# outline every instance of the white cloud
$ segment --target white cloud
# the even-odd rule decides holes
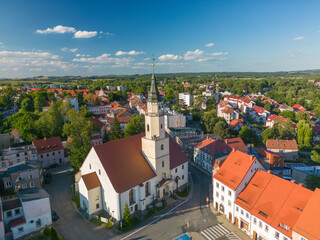
[[[74,38],[91,38],[96,36],[97,35],[97,31],[78,31],[74,33]]]
[[[207,57],[203,58],[200,58],[194,61],[200,62],[204,62],[214,59],[213,57]]]
[[[81,54],[76,54],[76,57],[89,57],[91,55]]]
[[[144,62],[145,61],[151,60],[151,58],[144,58]]]
[[[289,58],[294,58],[296,56],[292,54],[287,57]]]
[[[36,33],[42,34],[55,33],[63,34],[66,33],[73,33],[77,30],[73,27],[68,27],[60,25],[59,25],[52,28],[48,28],[45,30],[36,30]]]
[[[302,40],[306,37],[302,36],[297,36],[299,37],[295,37],[294,40]]]
[[[85,58],[86,57],[76,58],[72,60],[75,62],[82,62],[93,63],[106,64],[111,63],[116,64],[111,67],[113,67],[128,66],[133,59],[129,58],[119,58],[109,57],[112,55],[110,54],[105,53],[97,57]]]
[[[158,59],[161,61],[173,60],[177,60],[181,58],[177,55],[171,54],[164,54],[166,55],[161,55]]]
[[[227,52],[216,52],[214,53],[209,53],[206,55],[217,56],[226,55],[229,53]]]
[[[118,51],[115,55],[117,56],[126,55],[136,55],[145,54],[145,52],[140,52],[133,50],[132,51],[126,52],[122,51]]]
[[[194,50],[196,51],[187,51],[184,55],[184,60],[194,60],[200,57],[203,53],[204,52],[198,49]]]
[[[204,45],[207,47],[211,47],[214,46],[214,43],[209,43]]]
[[[78,48],[71,48],[63,47],[61,50],[65,52],[73,52],[73,53],[78,51]]]

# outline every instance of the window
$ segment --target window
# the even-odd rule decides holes
[[[101,175],[101,170],[99,168],[99,175]]]
[[[29,175],[29,179],[33,179],[33,175]]]
[[[2,166],[3,168],[6,167],[6,163],[4,162],[2,162]]]
[[[224,192],[224,188],[225,189],[223,185],[221,189],[223,193]]]
[[[18,230],[19,232],[23,232],[25,230],[23,229],[25,228],[22,227],[18,228]]]
[[[55,152],[53,152],[52,154],[54,157],[55,153]]]
[[[280,235],[279,232],[276,231],[275,234],[275,238],[278,239],[279,239]]]
[[[255,218],[254,217],[253,222],[256,226],[257,219]]]
[[[219,194],[220,193],[216,192],[216,197],[219,198]]]
[[[163,144],[161,144],[161,150],[165,149],[164,148]]]
[[[130,205],[134,204],[135,203],[134,198],[134,191],[132,188],[129,192],[129,201]]]
[[[49,153],[47,153],[47,157],[49,157]]]
[[[268,225],[265,225],[265,231],[268,232]]]
[[[145,197],[149,196],[150,195],[149,188],[149,183],[148,181],[145,185]]]
[[[217,181],[216,186],[218,189],[219,187],[219,183]]]
[[[30,187],[34,187],[35,186],[34,182],[31,182],[30,185]]]
[[[231,202],[232,201],[228,200],[228,206],[231,206]]]
[[[24,183],[22,186],[23,189],[27,188],[27,184]]]
[[[238,213],[239,209],[238,206],[236,206],[236,210]]]
[[[91,164],[89,164],[89,168],[91,169]]]
[[[283,239],[284,240],[288,240],[288,238],[284,236]]]
[[[59,154],[62,152],[58,151],[58,155]]]
[[[224,201],[224,196],[221,196],[221,201]]]
[[[249,214],[247,213],[246,212],[246,217],[249,218]]]
[[[262,228],[262,223],[263,222],[259,221],[259,227]]]
[[[41,227],[41,219],[38,219],[36,222],[36,226],[39,227]]]
[[[228,190],[228,195],[231,196],[231,192],[232,191]]]
[[[7,218],[13,217],[12,216],[12,214],[11,210],[6,212]]]
[[[99,209],[99,203],[96,204],[96,209]]]
[[[184,165],[182,165],[182,169],[184,169]]]
[[[163,126],[161,123],[161,126],[160,124],[162,130]]]
[[[184,180],[184,175],[182,175],[182,180]]]
[[[244,213],[242,209],[241,211],[241,215],[245,214]]]
[[[12,186],[11,181],[6,181],[6,187],[11,187]]]
[[[19,215],[20,213],[20,209],[18,208],[19,209],[15,209],[15,215]]]
[[[149,124],[147,124],[147,130],[149,133]]]
[[[162,161],[162,166],[164,169],[164,161]]]
[[[20,156],[18,152],[16,155],[16,157],[19,157]]]
[[[178,168],[175,168],[175,173],[177,173]]]
[[[43,158],[43,155],[41,155],[41,158]]]

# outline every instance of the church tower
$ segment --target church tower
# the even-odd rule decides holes
[[[150,90],[148,94],[147,107],[147,111],[145,117],[145,137],[142,138],[142,150],[145,156],[148,160],[155,171],[157,175],[157,180],[159,181],[170,178],[170,167],[169,144],[169,138],[165,131],[164,116],[163,112],[160,108],[159,95],[157,87],[156,80],[154,73],[154,63],[153,66],[153,72],[151,80],[151,86]]]

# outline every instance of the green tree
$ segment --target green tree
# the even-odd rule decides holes
[[[212,111],[210,110],[216,109],[216,100],[214,96],[211,96],[207,99],[206,104],[206,110],[208,111]]]
[[[245,125],[247,126],[243,126],[241,130],[239,132],[239,136],[246,144],[250,143],[251,144],[257,144],[259,141],[259,139],[255,132],[251,130],[249,126]]]
[[[51,227],[51,235],[50,233],[51,237],[51,240],[59,240],[59,236],[55,228]]]
[[[202,118],[203,122],[205,128],[207,133],[213,133],[214,129],[214,128],[216,124],[219,121],[220,117],[219,119],[217,116],[216,110],[213,110],[205,112]]]
[[[76,95],[77,101],[78,99],[79,106],[81,106],[85,103],[84,102],[83,92],[77,92]]]
[[[24,99],[21,103],[21,108],[23,111],[34,112],[34,106],[32,98],[30,99],[31,98],[28,98]]]
[[[225,121],[220,120],[220,121],[217,122],[214,127],[213,132],[216,135],[222,139],[225,139],[230,137],[228,125]]]
[[[300,147],[311,147],[312,143],[312,139],[313,133],[312,127],[304,120],[300,120],[297,125],[297,140]]]
[[[40,112],[42,109],[42,107],[46,106],[46,97],[44,92],[37,91],[35,94],[34,101],[34,105],[35,111],[36,111]]]
[[[267,128],[267,129],[263,131],[262,136],[262,141],[265,145],[267,143],[265,142],[269,139],[273,139],[275,136],[275,129],[273,128]]]
[[[279,114],[279,115],[284,117],[288,119],[292,119],[290,120],[295,121],[296,117],[296,114],[292,111],[287,110],[282,112]]]
[[[198,110],[203,110],[203,106],[205,106],[206,102],[206,98],[204,96],[200,95],[196,96],[196,97],[194,101],[194,107]]]
[[[124,134],[119,121],[118,120],[116,116],[115,116],[111,129],[110,139],[111,141],[114,140],[120,139],[124,137]]]
[[[127,203],[126,202],[124,209],[122,223],[124,224],[122,225],[124,229],[130,228],[133,224],[133,217],[131,216],[129,208]]]
[[[317,188],[320,188],[320,176],[318,175],[314,175],[316,174],[312,175],[308,174],[305,181],[306,181],[306,187],[313,191]]]
[[[302,111],[300,111],[296,113],[296,121],[298,122],[302,120],[306,120],[306,114]]]
[[[125,132],[124,130],[125,135],[123,136],[127,137],[142,133],[143,132],[145,131],[145,121],[143,116],[138,114],[133,114],[135,115],[132,115],[128,124],[126,127]]]
[[[63,129],[63,134],[71,139],[67,144],[67,148],[69,149],[69,155],[71,164],[75,169],[79,169],[88,153],[91,147],[90,141],[91,143],[92,134],[97,131],[97,126],[93,122],[86,118],[87,112],[86,107],[82,106],[80,110],[81,111],[77,111],[73,108],[67,112],[67,117],[68,122],[64,124]]]

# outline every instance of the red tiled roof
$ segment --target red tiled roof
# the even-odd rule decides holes
[[[267,150],[268,149],[287,149],[294,150],[298,151],[298,148],[296,140],[284,140],[272,139],[268,139],[266,143]]]
[[[262,113],[266,110],[262,107],[260,107],[256,105],[251,108],[256,111],[256,112],[261,114]]]
[[[294,109],[305,110],[305,109],[302,105],[298,104],[295,104],[291,107]]]
[[[293,231],[297,232],[299,234],[307,239],[312,240],[319,240],[320,238],[320,229],[319,225],[320,221],[320,189],[315,189],[310,199],[303,210],[302,214],[301,214],[293,228]]]
[[[117,119],[119,122],[120,123],[128,123],[129,122],[131,117],[117,117]],[[113,124],[114,120],[114,118],[108,117],[108,120],[111,125]]]
[[[90,190],[98,187],[102,185],[101,184],[97,175],[96,172],[94,172],[81,176],[84,182],[87,189],[88,190]]]
[[[231,107],[225,107],[222,111],[222,112],[230,114],[234,112],[234,109]]]
[[[206,139],[202,141],[195,145],[197,146],[194,146],[198,148],[198,149],[202,149],[203,148],[209,144],[213,143],[215,140],[211,138],[207,137]]]
[[[156,176],[156,174],[142,154],[142,142],[141,138],[146,135],[143,133],[137,135],[109,142],[93,147],[97,154],[113,186],[117,193],[121,193],[150,179]],[[170,161],[170,169],[174,168],[188,161],[181,149],[173,139],[169,139]],[[123,150],[123,146],[125,146],[125,151]]]
[[[39,154],[51,152],[61,150],[63,150],[63,146],[60,137],[52,137],[50,138],[46,138],[38,140],[34,140],[32,143],[37,149],[37,154]]]
[[[279,115],[272,114],[272,115],[268,117],[267,122],[278,121],[287,121],[288,119],[282,116],[277,116]]]
[[[240,151],[234,150],[229,154],[229,155],[221,167],[218,171],[214,176],[215,179],[221,182],[229,187],[234,190],[236,190],[239,185],[256,159],[254,156],[246,154]]]
[[[244,123],[243,119],[236,119],[232,121],[231,121],[229,125],[229,127],[234,128],[240,124],[243,124]]]
[[[228,147],[229,146],[233,149],[239,150],[239,151],[243,152],[247,152],[248,150],[245,144],[241,138],[239,137],[235,138],[227,139],[224,140],[227,145],[228,143]]]
[[[21,217],[19,218],[18,218],[9,222],[10,229],[11,228],[16,227],[20,225],[25,224],[26,222],[24,218],[25,217]]]
[[[258,170],[247,186],[238,196],[236,203],[247,210],[253,215],[287,236],[291,238],[292,236],[292,229],[302,212],[311,196],[312,191],[292,182],[283,179],[274,175]],[[283,224],[289,228],[287,230],[279,224]]]

